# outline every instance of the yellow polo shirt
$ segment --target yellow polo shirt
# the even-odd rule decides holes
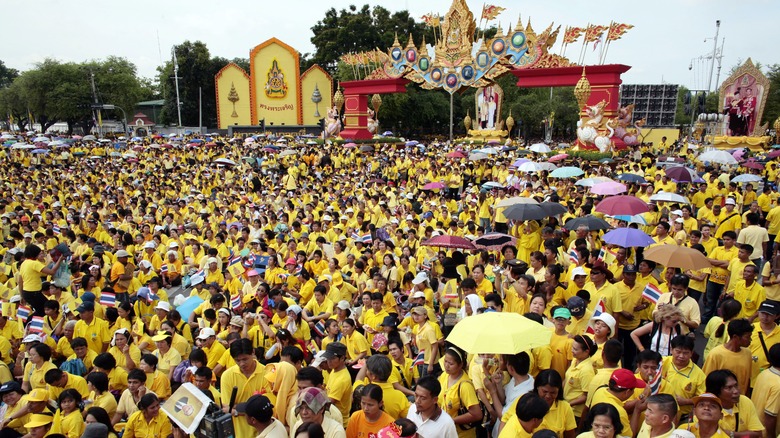
[[[576,360],[572,362],[565,375],[564,388],[564,398],[568,403],[584,394],[589,388],[590,383],[595,374],[593,366],[592,358],[588,358],[576,364]],[[580,418],[584,407],[584,403],[572,407],[575,416]]]
[[[630,420],[621,400],[619,399],[606,388],[599,388],[592,398],[591,406],[601,403],[607,403],[613,405],[618,410],[621,422],[623,426],[623,431],[622,433],[628,436],[627,432],[632,430],[630,424]]]
[[[24,369],[23,382],[29,382],[31,389],[43,388],[47,389],[47,384],[44,378],[46,372],[52,369],[57,369],[56,365],[50,362],[45,362],[40,368],[36,368],[29,360]]]
[[[265,367],[258,362],[253,373],[247,377],[240,370],[237,366],[231,367],[224,372],[221,377],[221,401],[223,406],[229,405],[233,388],[237,389],[236,403],[246,402],[256,391],[260,391],[264,386],[265,377]],[[233,417],[235,436],[248,437],[255,436],[256,430],[247,423],[245,416]]]
[[[164,411],[160,410],[157,416],[147,422],[142,411],[138,411],[134,413],[129,417],[124,430],[123,438],[151,438],[166,437],[172,433],[172,425]],[[236,434],[236,436],[245,436]],[[241,418],[242,416],[235,418]],[[234,418],[234,423],[236,422]]]
[[[107,321],[94,317],[90,324],[80,319],[76,324],[74,331],[74,337],[82,337],[86,339],[89,349],[98,353],[103,352],[103,345],[109,343],[112,337],[109,331]]]

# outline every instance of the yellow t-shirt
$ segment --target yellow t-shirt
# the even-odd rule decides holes
[[[346,427],[349,421],[349,415],[352,403],[352,380],[348,370],[345,368],[342,370],[331,372],[328,379],[326,388],[328,397],[333,400],[335,405],[343,415],[343,426]]]
[[[592,358],[588,358],[578,363],[574,360],[565,374],[564,389],[564,399],[569,403],[582,395],[589,389],[590,381],[594,377],[595,373],[593,366]],[[584,407],[584,403],[572,406],[575,417],[581,416]]]
[[[449,386],[449,375],[444,373],[439,377],[439,381],[442,387],[442,390],[438,398],[439,404],[452,418],[456,417],[461,406],[468,408],[478,404],[479,400],[473,385],[467,374],[463,372],[460,378],[451,386]],[[458,436],[462,438],[467,437],[473,437],[474,433],[473,429],[465,431],[458,427]]]
[[[45,264],[37,260],[32,260],[28,259],[23,262],[20,267],[19,272],[23,281],[23,290],[30,292],[40,292],[42,288],[42,279],[45,275],[41,274],[41,269],[45,268]]]

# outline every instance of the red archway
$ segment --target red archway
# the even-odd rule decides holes
[[[379,79],[342,82],[344,98],[344,128],[340,134],[342,138],[356,140],[371,139],[372,135],[368,130],[368,105],[369,95],[378,94],[403,93],[409,81],[402,78],[396,79]],[[585,66],[584,70],[592,91],[587,101],[588,106],[596,105],[603,100],[606,101],[604,117],[613,117],[617,115],[619,107],[619,88],[622,83],[621,75],[630,69],[630,66],[619,64]],[[517,77],[519,87],[554,87],[575,86],[582,76],[583,66],[565,67],[528,69],[514,69],[509,72]]]

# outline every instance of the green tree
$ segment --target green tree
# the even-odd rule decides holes
[[[0,59],[0,89],[6,88],[10,86],[13,81],[20,73],[15,69],[5,66],[4,62]]]
[[[770,82],[769,90],[766,96],[766,103],[762,117],[763,119],[762,123],[768,123],[770,130],[774,128],[774,122],[780,115],[780,64],[774,64],[767,67],[767,77]]]

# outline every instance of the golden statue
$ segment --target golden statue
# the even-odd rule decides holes
[[[233,107],[233,111],[231,115],[232,118],[237,118],[238,114],[236,110],[236,104],[240,99],[234,85],[235,84],[231,82],[231,88],[227,98],[232,103]]]

